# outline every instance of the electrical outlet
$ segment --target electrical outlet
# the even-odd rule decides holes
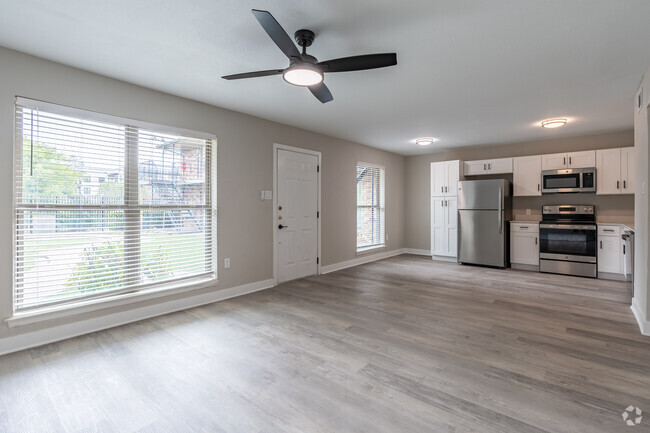
[[[224,267],[226,268],[230,268],[230,258],[225,258],[224,261]]]

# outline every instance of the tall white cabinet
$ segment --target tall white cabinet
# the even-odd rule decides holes
[[[447,161],[431,163],[431,196],[457,196],[457,184],[459,180],[460,168],[460,160],[455,160],[453,161]]]
[[[431,163],[431,255],[453,258],[457,256],[457,186],[460,175],[460,160]]]

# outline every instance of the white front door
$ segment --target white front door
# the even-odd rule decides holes
[[[277,219],[276,223],[277,237],[277,262],[278,268],[277,277],[278,283],[316,274],[318,268],[317,264],[318,248],[318,156],[299,152],[277,149]]]

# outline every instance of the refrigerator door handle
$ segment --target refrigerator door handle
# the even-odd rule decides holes
[[[502,217],[503,219],[502,210],[502,188],[499,188],[498,201],[499,202],[498,207],[498,214],[499,234],[503,233],[502,232],[502,224],[503,226]]]

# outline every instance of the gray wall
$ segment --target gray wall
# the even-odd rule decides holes
[[[212,133],[218,137],[218,225],[219,283],[206,291],[217,290],[269,279],[273,276],[273,259],[272,202],[259,200],[259,190],[272,190],[273,142],[322,151],[322,265],[328,265],[356,258],[356,192],[355,181],[357,160],[386,166],[386,214],[387,250],[403,249],[405,241],[405,157],[383,151],[158,92],[47,61],[0,47],[0,220],[4,222],[4,230],[0,231],[0,338],[42,328],[182,297],[177,295],[117,309],[113,308],[50,323],[8,329],[2,320],[12,315],[12,189],[14,97],[17,95],[139,120]],[[225,257],[231,257],[231,267],[225,270],[222,265]]]
[[[431,154],[408,157],[406,163],[407,204],[406,215],[406,248],[430,250],[430,162],[450,160],[472,160],[545,154],[606,148],[627,147],[634,145],[634,131],[623,131],[611,133],[493,146],[485,146],[446,150]],[[598,196],[594,194],[573,194],[569,196],[561,195],[548,195],[540,197],[517,197],[513,199],[513,215],[515,219],[539,219],[543,204],[558,204],[568,200],[575,204],[592,203],[596,205],[600,221],[628,223],[632,222],[634,214],[634,199],[633,195],[619,196]],[[526,209],[531,209],[531,216],[525,216]],[[512,175],[507,175],[502,177],[512,180]]]

